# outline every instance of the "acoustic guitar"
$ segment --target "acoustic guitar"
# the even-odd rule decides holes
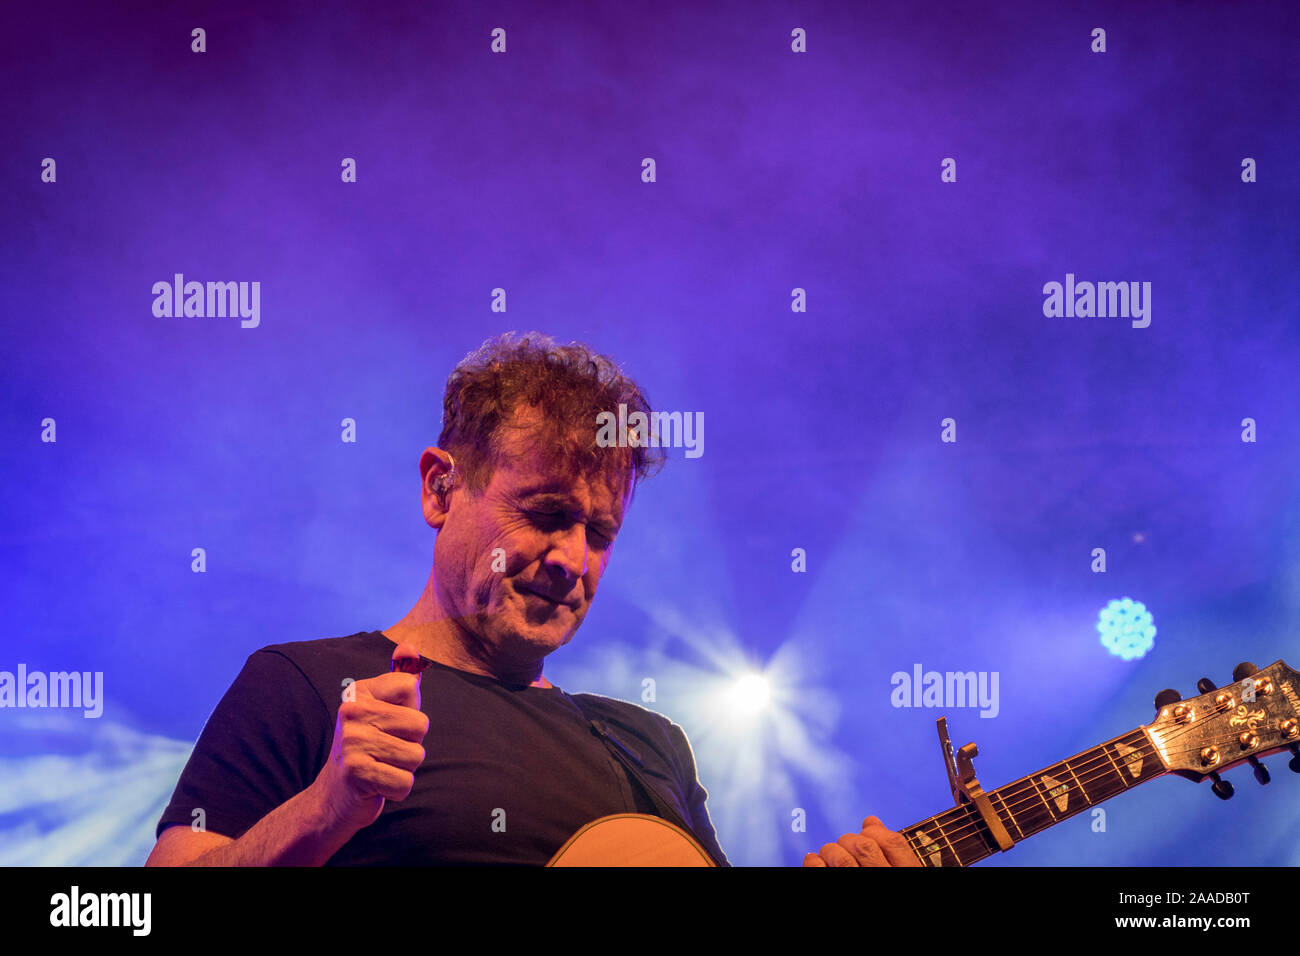
[[[1271,777],[1259,758],[1284,750],[1292,752],[1289,769],[1300,774],[1300,675],[1280,660],[1262,670],[1247,662],[1233,669],[1234,683],[1219,689],[1207,677],[1198,681],[1199,696],[1184,701],[1176,690],[1162,690],[1156,697],[1156,718],[1151,722],[990,792],[982,791],[971,764],[978,752],[973,742],[954,752],[948,740],[944,717],[937,723],[955,806],[899,831],[924,866],[968,866],[1149,780],[1172,773],[1197,782],[1212,779],[1211,791],[1224,800],[1232,797],[1234,787],[1219,774],[1242,763],[1251,764],[1256,781],[1266,785]],[[629,813],[603,817],[584,826],[553,856],[548,866],[714,866],[712,859],[690,834],[668,821],[649,815]]]

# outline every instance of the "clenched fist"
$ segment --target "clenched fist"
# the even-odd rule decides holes
[[[376,821],[386,800],[403,800],[411,793],[415,772],[424,761],[425,749],[420,745],[429,728],[429,718],[420,710],[419,674],[397,670],[350,684],[348,697],[339,708],[330,756],[312,785],[328,829],[354,832]],[[394,661],[420,657],[410,644],[400,644],[394,652]]]
[[[802,866],[911,866],[918,867],[922,865],[902,835],[886,828],[877,817],[869,816],[863,822],[862,831],[857,834],[844,834],[837,842],[824,845],[818,853],[808,853],[803,860]]]

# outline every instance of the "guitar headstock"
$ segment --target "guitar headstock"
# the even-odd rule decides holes
[[[1225,799],[1233,794],[1231,786],[1217,775],[1244,762],[1253,765],[1258,782],[1268,783],[1269,773],[1259,762],[1259,758],[1287,749],[1295,754],[1289,766],[1300,773],[1300,675],[1280,660],[1261,670],[1245,662],[1233,670],[1234,682],[1218,689],[1205,677],[1198,684],[1201,695],[1183,701],[1174,690],[1163,691],[1156,697],[1157,718],[1145,727],[1166,770],[1199,782],[1212,777],[1215,793]]]

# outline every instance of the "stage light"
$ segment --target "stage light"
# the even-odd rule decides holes
[[[734,714],[747,718],[755,716],[767,706],[771,699],[771,687],[766,677],[757,672],[744,675],[732,683],[727,692],[729,708]]]
[[[1112,600],[1100,612],[1097,625],[1101,643],[1113,654],[1125,660],[1131,660],[1144,656],[1153,645],[1156,632],[1152,616],[1143,603],[1125,597],[1119,600]]]
[[[800,859],[812,846],[803,830],[792,829],[792,811],[819,820],[861,820],[861,799],[853,783],[857,760],[833,744],[844,702],[821,679],[831,668],[817,661],[815,645],[790,639],[761,657],[743,644],[733,629],[703,625],[668,603],[656,601],[646,604],[647,615],[674,640],[636,645],[607,642],[590,645],[582,657],[571,657],[549,674],[556,682],[634,701],[671,719],[686,732],[702,784],[708,789],[708,811],[732,863],[769,866]]]

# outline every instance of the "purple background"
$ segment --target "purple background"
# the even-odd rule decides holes
[[[660,409],[704,412],[705,455],[674,460],[640,490],[592,615],[546,671],[562,687],[639,700],[644,676],[657,679],[656,709],[682,723],[694,743],[721,841],[736,863],[793,863],[872,813],[901,828],[948,804],[933,720],[947,712],[955,743],[980,742],[979,777],[989,789],[1152,719],[1151,695],[1208,676],[1224,684],[1237,660],[1300,662],[1300,312],[1297,301],[1299,7],[1289,2],[1097,4],[1048,13],[1038,2],[991,5],[586,2],[280,6],[15,5],[0,36],[3,331],[3,669],[104,671],[107,703],[100,721],[0,710],[3,862],[141,862],[189,745],[248,654],[262,645],[390,627],[413,605],[428,574],[433,534],[419,515],[418,454],[437,439],[446,374],[484,339],[512,328],[583,340],[620,361]],[[1276,757],[1267,789],[1236,770],[1237,798],[1223,806],[1202,786],[1168,777],[1111,801],[1104,835],[1082,814],[986,864],[1299,864],[1298,781]],[[745,762],[698,714],[701,682],[724,654],[797,667],[783,707],[806,735]],[[892,708],[890,674],[924,668],[1000,672],[1001,713]],[[179,271],[189,279],[261,281],[261,321],[153,317],[151,285]],[[1044,318],[1042,285],[1066,276],[1153,283],[1151,327],[1116,318]],[[1152,653],[1133,663],[1107,655],[1093,629],[1100,607],[1125,594],[1148,604],[1159,630]],[[341,158],[357,158],[358,183],[340,183]],[[808,30],[808,54],[789,51],[792,28]],[[941,444],[939,421],[956,418],[958,443]],[[508,54],[488,51],[496,26],[508,30]],[[190,52],[191,27],[207,29],[207,53]],[[790,833],[791,808],[807,809],[807,833]],[[957,158],[958,182],[940,183],[942,158]],[[1258,161],[1259,183],[1240,182],[1244,156]],[[1106,28],[1108,53],[1089,52],[1094,26]],[[207,573],[190,572],[191,548],[207,549]],[[1092,548],[1107,548],[1108,572],[1090,572]],[[56,185],[39,181],[45,156],[58,160]],[[1239,440],[1244,416],[1258,421],[1258,443]],[[344,417],[358,421],[358,443],[339,441]],[[790,312],[793,288],[807,289],[808,313]],[[507,289],[508,313],[490,311],[493,288]],[[794,547],[807,549],[808,573],[790,571]],[[57,420],[57,444],[39,441],[45,417]],[[656,158],[658,182],[640,181],[645,156]]]

